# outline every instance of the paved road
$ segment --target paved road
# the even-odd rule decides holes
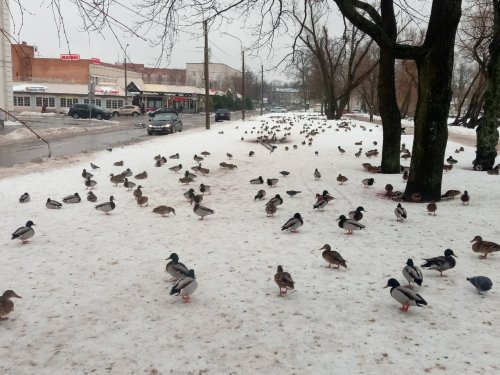
[[[151,138],[146,133],[145,128],[140,126],[141,121],[144,126],[148,121],[149,117],[121,117],[115,120],[120,124],[115,123],[107,129],[100,129],[92,130],[92,127],[102,127],[107,121],[90,120],[75,120],[66,116],[56,116],[52,117],[42,116],[28,116],[20,119],[27,121],[35,131],[50,128],[62,128],[70,126],[84,126],[91,129],[86,132],[48,139],[51,147],[52,157],[67,155],[72,155],[85,152],[105,149],[109,147],[116,147],[145,140]],[[33,161],[37,162],[47,158],[48,152],[47,144],[34,138],[7,144],[2,144],[0,148],[0,167],[10,167],[14,165]],[[181,115],[184,126],[184,131],[205,126],[205,115]],[[17,128],[10,126],[0,130],[0,134],[5,134]],[[232,121],[241,119],[241,112],[233,112]],[[247,114],[247,116],[259,113],[255,111]],[[212,114],[210,122],[213,126],[214,119]]]

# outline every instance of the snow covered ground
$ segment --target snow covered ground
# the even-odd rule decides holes
[[[427,215],[425,204],[402,203],[408,212],[408,220],[398,224],[393,213],[397,203],[383,197],[385,184],[390,183],[398,190],[405,190],[401,175],[369,175],[360,165],[367,161],[377,166],[381,158],[353,157],[359,147],[381,149],[382,128],[367,124],[364,132],[358,125],[350,131],[338,130],[335,122],[287,114],[277,137],[283,136],[289,119],[293,123],[288,140],[271,153],[255,141],[261,119],[212,125],[212,131],[198,130],[156,138],[128,147],[24,166],[0,180],[3,241],[0,248],[0,290],[12,289],[24,298],[14,300],[15,310],[0,325],[0,371],[4,374],[154,374],[270,374],[499,373],[500,367],[497,345],[500,329],[497,317],[500,306],[497,289],[500,254],[480,260],[469,244],[475,235],[500,243],[499,177],[470,170],[475,149],[465,146],[465,153],[453,153],[460,145],[450,141],[447,154],[459,160],[453,171],[444,174],[443,192],[449,189],[468,190],[472,202],[466,207],[457,199],[439,203],[436,217]],[[440,278],[438,272],[424,270],[424,285],[416,290],[430,303],[426,308],[411,307],[405,314],[384,287],[391,276],[403,282],[401,271],[409,257],[421,264],[421,258],[441,255],[449,247],[458,255],[456,267]],[[169,294],[172,285],[165,271],[166,258],[175,251],[183,263],[195,270],[199,286],[189,305]],[[135,174],[147,170],[149,178],[140,182],[150,206],[139,208],[129,190],[111,185],[108,175],[128,168]],[[114,195],[117,208],[109,216],[99,212],[85,198],[86,191],[81,174],[91,161],[102,168],[94,172],[99,203]],[[186,187],[168,167],[181,163],[186,170],[195,165],[193,156],[205,150],[211,153],[202,163],[211,173]],[[202,204],[216,211],[201,222],[182,195],[190,187],[197,189],[201,182],[211,186],[212,194],[205,196]],[[361,205],[367,211],[362,221],[366,228],[347,237],[334,220]],[[347,260],[348,269],[328,269],[319,249],[327,242]],[[280,298],[273,277],[279,264],[294,277],[296,289]],[[465,277],[487,275],[494,281],[493,290],[480,297]],[[29,220],[35,221],[35,235],[26,246],[9,235]],[[64,204],[61,210],[45,209],[46,198],[58,199],[77,192],[85,199],[79,204]],[[327,189],[335,198],[321,213],[313,209],[315,194]],[[298,211],[305,222],[296,234],[280,231],[281,226]],[[285,200],[273,217],[266,217],[264,203],[277,193]],[[154,166],[153,155],[168,156],[179,152],[181,157],[159,168]],[[276,188],[249,184],[250,178],[280,178]],[[162,218],[151,211],[160,204],[174,207],[177,214]],[[304,145],[303,123],[318,131],[311,146]],[[376,178],[373,188],[365,188],[360,181],[368,176]],[[270,127],[284,117],[273,115],[262,118]],[[262,201],[253,201],[258,189],[266,189],[267,197]],[[21,205],[17,200],[22,193],[29,192],[32,201]],[[238,165],[234,171],[218,168],[222,161]],[[335,182],[339,172],[350,179],[344,186]],[[294,189],[302,192],[292,199],[285,192]],[[315,167],[323,174],[319,182],[313,178]],[[402,135],[405,144],[412,146],[412,136]],[[278,173],[284,169],[291,173],[286,179]],[[123,159],[124,167],[112,166]],[[338,145],[347,151],[340,155]],[[226,152],[235,156],[229,161]]]

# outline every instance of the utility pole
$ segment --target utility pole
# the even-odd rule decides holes
[[[128,86],[127,79],[127,61],[126,50],[129,45],[128,43],[125,47],[124,56],[124,69],[125,87],[125,105],[129,104],[128,103],[128,99],[127,86]]]
[[[209,105],[210,101],[209,94],[209,63],[208,58],[209,60],[208,45],[208,31],[207,20],[204,20],[203,24],[204,28],[204,39],[205,43],[204,48],[204,65],[205,87],[205,115],[206,129],[209,130],[210,128],[210,118]]]
[[[242,52],[242,120],[245,120],[245,52],[243,48],[242,48],[241,54]]]
[[[261,63],[261,103],[260,114],[262,117],[263,113],[263,94],[264,90],[263,83],[264,85],[263,74],[263,66]]]

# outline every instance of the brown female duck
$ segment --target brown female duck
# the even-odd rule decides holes
[[[0,321],[9,319],[7,318],[9,317],[4,317],[4,316],[9,314],[14,308],[14,304],[11,300],[11,298],[22,298],[22,297],[18,295],[12,290],[8,290],[6,291],[5,291],[0,299]]]
[[[483,241],[481,236],[475,236],[471,243],[473,243],[472,248],[473,251],[478,253],[482,253],[483,255],[479,257],[483,259],[486,258],[488,254],[490,254],[494,252],[500,251],[500,245],[496,243],[488,241]]]

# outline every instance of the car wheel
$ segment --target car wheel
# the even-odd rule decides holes
[[[102,115],[101,114],[97,114],[96,117],[97,120],[102,120]]]
[[[139,114],[140,113],[134,112],[133,112],[132,116],[135,117],[137,117]]]
[[[76,113],[75,113],[71,116],[75,119],[78,119],[79,117],[80,116]]]
[[[113,112],[113,117],[119,117],[119,113],[117,112]]]
[[[183,125],[181,125],[179,132],[182,132],[183,130]]]
[[[148,131],[147,134],[149,135],[153,135],[153,132]]]

